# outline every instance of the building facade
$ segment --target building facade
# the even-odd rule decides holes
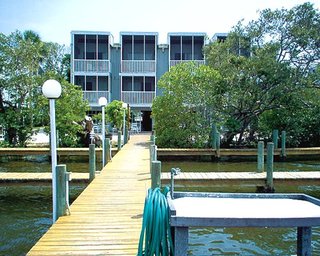
[[[120,43],[113,43],[113,37],[109,32],[87,31],[71,31],[71,83],[78,85],[82,88],[84,99],[88,100],[92,112],[97,112],[101,110],[98,104],[98,99],[103,96],[107,98],[108,102],[115,100],[120,100],[129,104],[131,111],[137,115],[141,121],[141,130],[148,131],[152,130],[151,108],[153,99],[157,96],[161,94],[161,90],[157,87],[157,82],[164,73],[168,71],[171,67],[182,62],[193,61],[199,64],[204,64],[203,47],[206,41],[206,33],[168,33],[168,44],[158,44],[158,33],[154,32],[120,32]]]

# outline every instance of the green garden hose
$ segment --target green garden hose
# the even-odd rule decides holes
[[[138,252],[137,256],[170,256],[174,255],[173,252],[173,244],[171,235],[171,231],[169,221],[169,209],[167,201],[166,196],[170,189],[165,188],[163,194],[159,188],[155,188],[154,190],[150,189],[148,190],[148,194],[145,201],[142,226],[139,243]]]

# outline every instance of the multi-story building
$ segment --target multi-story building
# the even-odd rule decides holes
[[[83,93],[83,97],[88,100],[93,113],[102,110],[98,105],[98,98],[102,96],[107,98],[108,102],[115,100],[120,100],[129,104],[131,110],[135,113],[141,113],[142,121],[142,130],[151,130],[152,126],[151,111],[152,101],[156,96],[161,94],[161,90],[157,87],[157,82],[163,74],[176,64],[187,61],[194,61],[200,64],[204,64],[204,56],[202,50],[206,40],[206,33],[168,33],[168,44],[158,44],[158,33],[152,32],[120,32],[120,43],[113,43],[113,37],[109,32],[87,31],[72,31],[71,47],[72,51],[71,58],[71,82],[82,87]]]

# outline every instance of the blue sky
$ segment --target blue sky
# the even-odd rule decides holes
[[[275,9],[283,7],[289,9],[296,5],[306,2],[298,0],[196,0],[82,0],[0,0],[0,32],[7,34],[16,30],[33,30],[40,34],[42,40],[55,42],[70,46],[70,31],[74,30],[107,31],[113,34],[115,42],[119,42],[119,32],[124,31],[159,32],[159,43],[167,43],[167,32],[206,32],[210,38],[215,33],[228,32],[239,20],[243,19],[247,22],[258,17],[257,11],[268,8]],[[316,8],[320,9],[320,1],[310,0]]]

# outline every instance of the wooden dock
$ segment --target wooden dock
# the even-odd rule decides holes
[[[37,173],[7,172],[0,172],[0,184],[17,183],[51,183],[52,181],[52,173],[47,172],[45,173]],[[71,182],[88,182],[89,180],[89,173],[71,173],[71,178],[72,178]]]
[[[28,255],[42,255],[40,256],[52,255],[136,255],[138,246],[142,221],[142,216],[146,192],[150,185],[150,175],[149,150],[148,145],[149,135],[134,135],[129,142],[116,154],[111,163],[108,163],[102,171],[88,186],[74,202],[70,207],[71,215],[60,217],[57,221],[29,252]]]
[[[220,157],[247,156],[257,156],[257,149],[253,148],[237,149],[227,149],[223,148],[218,151],[215,149],[197,149],[183,148],[179,149],[171,148],[158,148],[157,155],[161,157],[170,156],[212,156],[216,157],[219,155]],[[286,156],[320,155],[320,147],[314,147],[310,148],[286,148]],[[281,155],[281,149],[274,149],[274,155]],[[266,150],[265,153],[266,155]]]
[[[260,172],[262,173],[254,172],[181,172],[180,174],[174,177],[175,180],[180,181],[255,181],[264,182],[266,179],[266,172]],[[320,182],[320,171],[306,171],[304,172],[273,172],[273,177],[274,181],[315,181]],[[161,180],[166,183],[170,183],[170,173],[166,172],[161,174]]]

